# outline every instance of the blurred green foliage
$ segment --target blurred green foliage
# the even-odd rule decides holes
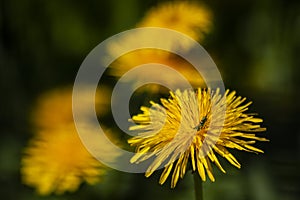
[[[37,96],[48,89],[65,85],[71,85],[78,69],[85,56],[98,44],[110,36],[133,27],[149,8],[160,1],[148,0],[143,1],[133,0],[124,1],[120,0],[105,1],[101,0],[75,1],[1,0],[0,5],[0,89],[2,93],[0,103],[0,132],[1,136],[0,147],[0,167],[1,199],[8,199],[137,199],[193,199],[193,187],[191,175],[187,174],[174,190],[169,189],[169,182],[163,186],[158,185],[159,172],[147,179],[141,174],[128,174],[111,170],[102,183],[94,186],[83,185],[77,192],[60,196],[38,197],[31,188],[21,184],[19,170],[22,150],[31,136],[31,130],[28,116]],[[221,174],[216,170],[216,183],[204,182],[204,199],[255,199],[259,200],[272,199],[299,199],[300,195],[299,183],[300,177],[300,144],[299,111],[300,61],[299,57],[300,45],[300,2],[296,0],[251,0],[240,1],[236,0],[221,1],[215,0],[205,1],[214,13],[214,29],[202,44],[213,58],[220,70],[227,88],[237,90],[240,95],[248,97],[254,102],[251,108],[259,113],[265,120],[264,124],[267,128],[266,137],[270,139],[270,143],[258,144],[259,147],[265,150],[265,154],[259,156],[240,152],[233,152],[242,163],[242,169],[238,170],[224,163],[227,174]]]

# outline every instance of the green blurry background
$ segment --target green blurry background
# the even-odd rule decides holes
[[[158,185],[159,173],[147,179],[141,174],[129,174],[112,170],[105,177],[103,182],[94,186],[84,184],[75,193],[58,196],[38,197],[33,189],[21,184],[19,171],[21,154],[32,134],[28,117],[30,111],[36,98],[43,92],[56,87],[72,84],[79,66],[87,54],[97,45],[108,37],[125,30],[134,27],[148,9],[160,1],[150,0],[113,0],[109,1],[91,0],[84,1],[58,0],[45,1],[37,0],[0,0],[0,7],[0,89],[1,93],[0,104],[0,132],[1,136],[0,147],[0,199],[129,199],[175,199],[193,199],[193,186],[191,173],[187,173],[184,179],[180,181],[175,190],[169,189],[169,181],[163,186]],[[221,174],[215,168],[216,183],[204,182],[204,197],[209,200],[222,199],[254,200],[277,199],[295,200],[300,198],[300,119],[299,115],[300,109],[299,99],[300,73],[300,2],[296,0],[283,1],[259,0],[226,0],[206,0],[205,2],[214,14],[214,29],[202,44],[214,59],[222,74],[226,88],[237,90],[240,95],[248,97],[254,102],[250,110],[258,112],[265,121],[264,125],[268,130],[265,134],[271,141],[267,143],[260,143],[256,145],[266,151],[264,155],[256,155],[243,152],[233,151],[242,164],[242,169],[238,170],[223,161],[227,174]]]

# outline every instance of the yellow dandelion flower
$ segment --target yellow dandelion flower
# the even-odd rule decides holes
[[[40,195],[47,195],[51,193],[60,194],[67,192],[72,192],[78,189],[79,185],[83,182],[90,184],[95,184],[101,179],[101,175],[106,171],[104,166],[89,153],[82,143],[77,132],[72,116],[72,88],[54,90],[45,94],[40,98],[33,116],[37,117],[34,120],[35,134],[24,151],[24,155],[21,161],[21,173],[23,183],[27,185],[35,188]],[[87,100],[83,97],[86,91],[83,91],[82,99],[83,103],[82,111],[84,112],[84,106]],[[87,133],[96,131],[92,127]],[[96,99],[102,99],[97,95]],[[108,156],[114,155],[109,153]]]
[[[192,170],[197,171],[204,182],[207,175],[211,181],[215,181],[211,165],[213,162],[223,173],[226,173],[219,162],[216,154],[218,154],[226,159],[237,168],[242,167],[238,161],[227,149],[230,148],[257,153],[262,153],[263,151],[252,146],[257,141],[268,141],[267,139],[255,136],[255,132],[265,131],[265,128],[260,127],[259,123],[263,121],[252,114],[245,114],[251,102],[245,103],[246,98],[236,97],[234,92],[227,90],[222,97],[218,89],[215,93],[211,89],[203,90],[199,89],[195,92],[190,90],[171,92],[171,99],[161,99],[162,106],[151,101],[152,108],[143,107],[140,109],[144,112],[135,116],[131,119],[139,125],[131,126],[130,130],[139,132],[140,134],[128,140],[129,144],[136,147],[136,153],[131,160],[132,163],[138,163],[155,156],[154,160],[147,170],[145,175],[148,177],[157,169],[161,166],[165,168],[158,183],[163,184],[173,169],[171,187],[174,188],[179,178],[183,178],[187,169],[188,162],[191,162]]]
[[[82,182],[86,182],[93,185],[99,181],[100,177],[104,172],[104,166],[98,161],[90,155],[83,145],[76,131],[74,124],[66,124],[63,129],[60,128],[56,130],[46,130],[42,131],[35,137],[31,141],[29,146],[25,150],[25,154],[22,160],[22,165],[21,172],[24,183],[30,186],[35,187],[38,193],[42,195],[47,195],[53,192],[56,194],[61,194],[67,191],[70,192],[76,191]]]
[[[142,20],[136,27],[156,27],[167,28],[175,30],[185,34],[193,38],[194,39],[199,41],[203,39],[205,34],[209,33],[212,25],[212,15],[210,11],[205,7],[194,2],[182,1],[176,1],[172,2],[167,2],[163,3],[156,7],[150,10]]]
[[[180,49],[186,51],[190,50],[194,44],[184,36],[180,40],[170,33],[166,39],[165,37],[161,38],[161,34],[167,34],[163,30],[157,33],[150,32],[139,32],[135,35],[130,35],[110,45],[109,50],[110,54],[114,57],[119,57],[120,53],[125,49],[131,49],[138,43],[144,43],[150,39],[147,38],[155,38],[157,44],[163,44],[167,51],[164,51],[156,49],[139,49],[123,55],[112,64],[110,72],[113,76],[120,77],[131,69],[142,64],[157,63],[166,65],[172,68],[187,79],[193,87],[206,87],[203,79],[196,69],[183,59],[180,56],[170,53]],[[137,24],[137,28],[150,27],[154,27],[171,29],[187,35],[195,40],[200,41],[204,38],[204,35],[208,33],[212,24],[212,16],[209,10],[205,7],[194,2],[182,1],[175,1],[173,2],[165,2],[150,10],[141,21]],[[182,82],[177,81],[180,80],[169,75],[165,76],[163,82],[175,88],[182,85]],[[147,77],[154,78],[151,80],[156,80],[160,76],[157,71],[149,69],[147,72]],[[159,86],[151,84],[145,88],[153,92],[157,92]],[[131,81],[138,85],[143,81],[143,76],[137,79],[135,75]]]

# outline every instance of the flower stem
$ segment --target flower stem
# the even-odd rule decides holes
[[[202,180],[197,172],[195,172],[193,173],[194,181],[195,196],[195,200],[203,200],[203,195]]]

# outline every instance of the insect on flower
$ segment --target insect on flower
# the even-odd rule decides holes
[[[198,131],[202,130],[201,129],[205,124],[207,120],[207,116],[204,116],[201,120],[199,124],[193,128],[196,129]]]

